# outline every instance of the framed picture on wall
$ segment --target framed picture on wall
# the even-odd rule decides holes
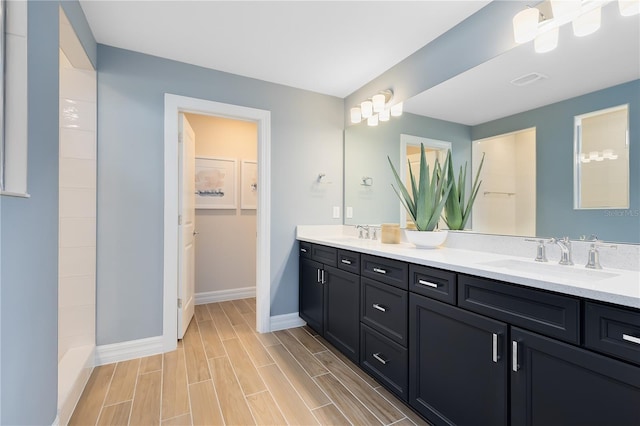
[[[232,159],[201,157],[196,157],[195,162],[195,209],[235,209],[237,205],[236,170],[237,166],[237,159]]]
[[[241,209],[257,209],[257,204],[258,179],[257,176],[257,161],[242,160],[241,171]]]

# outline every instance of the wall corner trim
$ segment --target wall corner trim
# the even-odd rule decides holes
[[[249,287],[233,289],[212,291],[197,293],[195,295],[195,305],[205,304],[233,300],[249,298],[256,296],[256,288],[255,287]]]
[[[272,316],[270,318],[270,327],[271,331],[276,331],[285,329],[298,327],[306,325],[306,322],[299,317],[299,312],[294,313]]]
[[[163,336],[157,336],[153,337],[140,339],[105,345],[96,346],[95,365],[98,366],[153,355],[164,353],[163,340]]]

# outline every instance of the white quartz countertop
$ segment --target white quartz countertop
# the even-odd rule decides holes
[[[443,247],[432,249],[417,249],[414,245],[404,242],[397,244],[383,244],[378,240],[367,240],[335,232],[331,232],[332,228],[327,226],[328,232],[309,231],[303,227],[298,227],[297,240],[299,240],[403,261],[512,283],[521,285],[585,298],[640,309],[640,271],[615,269],[591,270],[581,265],[563,266],[552,260],[546,263],[535,262],[532,258],[528,258],[476,251]]]

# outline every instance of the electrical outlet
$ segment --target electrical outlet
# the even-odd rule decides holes
[[[346,218],[351,219],[349,218],[353,218],[353,207],[349,206],[347,207],[346,208]]]
[[[340,207],[338,206],[333,206],[333,218],[336,219],[340,218]]]

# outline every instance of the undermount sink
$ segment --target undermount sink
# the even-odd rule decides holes
[[[498,268],[503,268],[509,270],[520,272],[551,275],[558,278],[575,279],[579,279],[585,281],[596,281],[616,277],[620,274],[605,271],[553,264],[548,264],[530,261],[511,259],[505,259],[480,263],[483,265]]]

